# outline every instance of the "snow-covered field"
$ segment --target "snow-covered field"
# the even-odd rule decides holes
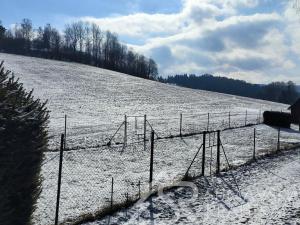
[[[78,146],[82,149],[65,152],[64,156],[60,219],[73,218],[83,213],[93,212],[109,204],[111,177],[115,179],[114,201],[125,201],[125,194],[135,195],[138,190],[138,184],[140,180],[142,191],[146,191],[149,174],[149,142],[145,152],[143,142],[133,143],[143,130],[143,118],[139,118],[136,123],[134,118],[128,118],[129,140],[128,145],[124,150],[122,146],[102,147],[91,147],[106,143],[122,122],[125,115],[147,115],[147,119],[159,136],[179,135],[179,115],[183,112],[183,133],[198,132],[207,129],[207,113],[210,113],[210,120],[209,129],[223,129],[229,125],[228,112],[231,113],[231,126],[245,124],[245,113],[247,109],[247,123],[256,123],[260,112],[266,110],[286,110],[287,105],[211,92],[183,88],[159,83],[85,65],[19,56],[0,53],[0,60],[5,60],[5,66],[16,74],[28,89],[34,88],[34,95],[44,100],[49,99],[48,107],[51,111],[49,129],[52,136],[50,148],[54,149],[59,147],[59,134],[64,131],[64,114],[68,115],[67,146],[72,148]],[[155,144],[154,165],[154,185],[170,182],[175,179],[182,177],[202,142],[202,135],[196,135],[191,137],[157,140]],[[44,178],[43,191],[39,200],[34,217],[35,224],[51,224],[54,220],[58,163],[58,152],[50,152],[46,154],[42,173]],[[253,152],[253,127],[248,127],[235,130],[229,130],[221,133],[221,138],[227,155],[231,164],[238,165],[251,159]],[[275,149],[277,144],[277,130],[268,126],[257,125],[257,155],[265,154],[267,150]],[[282,144],[299,142],[300,134],[294,130],[283,130],[281,136]],[[206,170],[207,174],[214,171],[215,157],[215,147],[206,152],[207,156]],[[189,172],[197,174],[201,165],[199,156]],[[123,140],[122,128],[117,137],[118,142]],[[216,137],[212,135],[206,141],[214,143]],[[226,165],[223,157],[221,157],[223,169]],[[148,125],[147,135],[149,138],[150,130]]]
[[[138,115],[142,116],[146,114],[149,121],[160,135],[178,134],[179,126],[179,114],[183,112],[183,131],[188,132],[201,129],[206,122],[207,118],[204,114],[216,112],[220,114],[211,115],[211,121],[226,122],[228,111],[232,114],[243,113],[247,110],[253,117],[257,117],[259,110],[271,109],[276,110],[287,110],[287,105],[217,93],[173,86],[129,76],[115,72],[75,63],[69,63],[0,53],[0,60],[4,60],[6,68],[12,70],[26,88],[35,90],[34,95],[44,100],[49,99],[48,107],[51,112],[50,134],[55,136],[51,147],[58,147],[59,136],[64,130],[64,114],[68,115],[68,145],[73,146],[82,145],[97,140],[101,143],[113,134],[119,125],[124,119],[124,115]],[[240,118],[244,123],[244,114]]]
[[[300,156],[300,149],[283,153],[279,156],[274,158],[267,158],[247,166],[243,166],[234,171],[225,172],[219,177],[205,177],[197,178],[194,182],[195,186],[190,186],[195,189],[181,187],[181,188],[166,192],[157,197],[153,197],[144,202],[135,205],[127,210],[123,210],[111,216],[95,222],[85,224],[88,225],[102,225],[109,224],[130,225],[137,224],[146,225],[157,224],[161,225],[174,224],[229,224],[288,224],[295,225],[300,223]]]

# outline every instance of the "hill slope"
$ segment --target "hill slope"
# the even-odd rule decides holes
[[[265,101],[199,90],[195,90],[163,84],[158,82],[146,80],[115,72],[75,63],[69,63],[0,53],[0,60],[4,60],[6,67],[14,72],[16,76],[20,78],[26,88],[30,89],[34,88],[34,95],[44,100],[48,99],[51,119],[50,126],[51,134],[58,134],[63,131],[64,121],[64,114],[68,114],[69,137],[81,134],[93,134],[102,135],[113,132],[117,127],[119,122],[123,120],[124,114],[131,115],[142,115],[147,114],[149,120],[169,120],[169,124],[176,121],[176,128],[177,130],[179,113],[194,115],[201,113],[216,112],[245,112],[245,110],[255,112],[266,109],[283,110],[287,108],[287,105]]]

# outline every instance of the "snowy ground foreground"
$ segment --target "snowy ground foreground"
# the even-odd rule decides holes
[[[128,145],[124,150],[122,146],[102,147],[88,147],[104,143],[115,131],[124,118],[124,114],[131,115],[146,115],[155,130],[161,137],[179,133],[179,113],[183,113],[183,133],[206,130],[207,126],[207,112],[215,112],[211,115],[209,129],[221,129],[229,126],[228,114],[231,110],[231,126],[241,125],[245,124],[245,111],[248,110],[247,123],[256,123],[260,109],[285,110],[288,106],[281,104],[204,91],[200,91],[167,85],[85,65],[19,56],[0,53],[0,60],[5,60],[6,67],[14,71],[28,89],[35,88],[34,95],[44,100],[49,99],[48,107],[51,111],[50,132],[53,137],[50,148],[57,148],[59,138],[58,134],[63,132],[64,114],[68,115],[67,147],[81,146],[81,149],[64,153],[60,217],[60,221],[70,218],[74,218],[83,213],[94,212],[109,204],[111,177],[115,178],[115,189],[114,198],[115,202],[121,202],[125,200],[125,194],[136,195],[138,190],[138,182],[141,181],[142,191],[146,191],[149,174],[149,142],[145,152],[143,143],[131,143],[138,140],[138,134],[143,132],[143,119],[139,118],[136,126],[133,118],[128,119],[129,138]],[[154,185],[166,184],[177,178],[182,177],[202,142],[202,135],[189,137],[155,141],[154,172]],[[54,220],[56,196],[58,164],[58,152],[48,152],[42,169],[43,179],[43,190],[34,215],[35,224],[52,224]],[[224,131],[221,135],[225,150],[231,164],[239,165],[251,159],[253,150],[253,127]],[[277,130],[260,124],[257,128],[257,154],[261,155],[276,148],[277,142]],[[294,130],[283,130],[281,139],[284,144],[300,142],[300,133]],[[214,172],[215,157],[216,148],[207,151],[206,176]],[[199,155],[190,171],[191,175],[197,175],[201,166]],[[215,143],[216,137],[212,135],[207,140],[207,147],[210,143]],[[117,137],[116,141],[123,141],[123,127]],[[226,165],[223,155],[221,159],[223,169]],[[151,129],[147,125],[147,138]]]
[[[191,224],[191,225],[204,224],[300,224],[300,149],[283,153],[278,157],[264,159],[250,165],[240,167],[236,170],[223,173],[221,177],[205,177],[197,178],[193,183],[197,186],[194,189],[181,187],[164,193],[157,197],[153,197],[128,209],[117,213],[110,217],[106,217],[99,221],[85,224],[89,225],[124,224],[129,225],[138,224],[145,225],[160,224]]]

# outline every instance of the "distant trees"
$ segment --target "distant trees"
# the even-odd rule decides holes
[[[16,24],[14,28],[2,31],[3,38],[0,41],[0,50],[10,53],[23,54],[40,57],[79,62],[99,67],[126,73],[136,76],[148,79],[156,79],[158,74],[157,65],[153,59],[149,59],[142,55],[136,53],[120,42],[117,35],[108,31],[101,30],[99,26],[93,23],[85,23],[81,21],[71,23],[66,25],[62,35],[54,28],[49,24],[33,30],[32,22],[28,19],[23,19],[20,25]]]
[[[282,82],[274,82],[267,85],[263,87],[259,95],[262,99],[279,102],[284,103],[292,104],[293,103],[298,99],[299,95],[299,93],[297,92],[295,84],[291,81],[286,82],[288,83]]]
[[[267,85],[261,85],[248,83],[244,81],[232,79],[224,77],[217,77],[207,74],[201,76],[191,75],[183,74],[185,75],[180,75],[170,76],[165,79],[161,77],[157,78],[161,82],[170,83],[186,87],[211,91],[236,95],[255,98],[278,102],[290,104],[294,102],[299,97],[299,93],[296,91],[296,87],[294,83],[290,81],[286,83],[284,82],[274,82]]]
[[[0,39],[2,39],[4,37],[6,29],[4,29],[6,28],[2,26],[2,23],[0,19]]]

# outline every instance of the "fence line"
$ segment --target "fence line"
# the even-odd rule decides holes
[[[97,213],[105,211],[107,202],[111,210],[123,205],[122,203],[128,205],[129,199],[138,200],[142,194],[155,189],[160,185],[179,176],[179,179],[191,177],[198,175],[206,176],[205,171],[209,171],[209,174],[219,174],[225,169],[231,167],[233,159],[243,157],[244,161],[252,160],[267,153],[266,149],[274,149],[279,151],[289,144],[281,141],[286,131],[278,129],[276,132],[263,130],[258,133],[255,128],[244,126],[238,130],[232,127],[227,128],[223,130],[209,130],[205,129],[200,133],[189,136],[179,132],[177,137],[162,138],[158,137],[155,139],[156,132],[151,125],[146,116],[142,116],[144,125],[143,139],[139,142],[125,144],[126,151],[124,152],[124,146],[117,146],[109,145],[99,146],[100,150],[70,152],[67,148],[66,138],[60,140],[62,144],[59,165],[59,176],[57,198],[58,205],[55,213],[58,222],[73,221],[78,218],[78,211],[83,210],[81,218],[83,218],[92,212]],[[124,116],[126,127],[123,121],[120,127],[127,128],[120,132],[124,134],[124,144],[126,135],[130,134],[128,120],[132,116]],[[170,150],[178,148],[179,155],[177,159],[171,157],[171,154],[176,155]],[[246,153],[236,151],[232,146],[242,147],[246,149]],[[56,156],[47,160],[47,165],[51,165],[57,157]],[[267,139],[271,141],[271,146],[265,144],[262,140]],[[79,205],[83,205],[75,213],[71,210]],[[165,172],[167,179],[159,177],[161,172]],[[145,134],[151,130],[151,135],[147,141]],[[246,146],[245,140],[250,140],[249,146]],[[197,149],[196,155],[191,150],[192,148]],[[211,168],[213,163],[217,163],[215,169]],[[243,144],[235,144],[234,141],[241,141]],[[102,196],[107,196],[108,200],[106,201]],[[202,149],[202,154],[199,160],[199,154]],[[243,138],[234,137],[238,134]],[[108,177],[112,178],[111,182],[107,180]],[[215,143],[215,137],[217,134],[217,143]],[[89,207],[86,206],[84,202],[88,202]],[[91,202],[88,201],[92,199],[96,199]],[[115,153],[112,147],[116,149]],[[248,112],[245,116],[249,116]],[[266,134],[263,132],[270,132]],[[248,151],[246,147],[250,148]],[[258,145],[259,143],[263,148]],[[164,170],[165,167],[169,168]]]
[[[151,133],[152,130],[155,130],[155,135],[157,139],[161,139],[180,136],[187,136],[201,133],[205,130],[216,130],[222,127],[221,131],[230,128],[236,128],[244,126],[260,124],[261,122],[259,113],[250,113],[246,111],[246,113],[232,113],[228,112],[228,121],[224,120],[224,113],[217,112],[196,114],[192,114],[193,117],[188,117],[188,114],[179,113],[179,117],[168,117],[168,120],[148,118],[147,115],[141,116],[133,115],[135,116],[128,115],[124,115],[124,120],[117,127],[111,136],[107,136],[102,143],[96,135],[93,139],[88,133],[83,138],[82,144],[78,144],[77,138],[72,136],[71,132],[69,131],[69,137],[68,146],[66,146],[66,150],[74,150],[101,147],[107,145],[117,144],[126,145],[130,142],[135,143],[139,140],[141,135],[143,135],[143,141],[147,142],[147,133]],[[141,133],[137,133],[137,118],[143,119],[143,130]],[[129,132],[130,118],[134,118],[134,128],[136,135]],[[72,130],[71,128],[67,127],[67,115],[65,115],[64,130],[65,139],[67,139],[67,130]],[[168,127],[173,124],[172,118],[178,119],[178,127]],[[195,118],[200,115],[202,119],[198,120],[191,120],[191,118]],[[111,129],[106,131],[101,131],[102,135],[106,133],[111,133]],[[50,151],[60,151],[56,148],[50,148]],[[244,124],[242,116],[246,116]],[[68,124],[70,124],[70,118],[68,118]],[[87,141],[95,144],[88,144]],[[131,139],[127,139],[130,134]],[[55,134],[51,140],[56,137]],[[75,141],[75,144],[70,143]]]

